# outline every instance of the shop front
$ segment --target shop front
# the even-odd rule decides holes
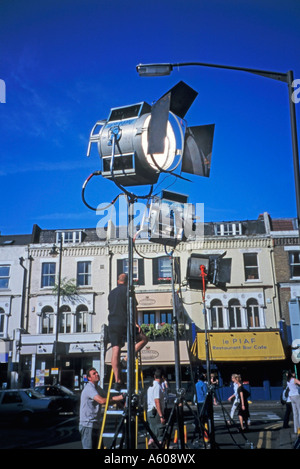
[[[191,351],[198,361],[198,366],[205,366],[208,352],[210,364],[217,370],[219,381],[219,387],[218,391],[220,399],[225,400],[232,394],[231,379],[231,374],[236,373],[241,374],[243,382],[247,384],[251,392],[251,400],[279,400],[282,389],[282,382],[283,372],[286,366],[286,359],[279,330],[263,330],[265,331],[216,332],[208,331],[207,338],[208,347],[206,347],[205,332],[198,332]]]

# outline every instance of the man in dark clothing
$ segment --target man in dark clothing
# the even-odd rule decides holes
[[[122,386],[120,367],[120,352],[127,339],[127,285],[128,279],[126,274],[123,273],[118,276],[118,285],[110,293],[108,299],[108,307],[109,311],[108,320],[108,328],[109,336],[112,348],[112,352],[111,363],[115,379],[115,383],[114,387],[116,390],[120,390]],[[136,353],[142,349],[147,344],[148,340],[142,331],[139,325],[136,325],[136,342],[135,349]],[[134,297],[134,305],[133,305],[136,315],[136,301]]]

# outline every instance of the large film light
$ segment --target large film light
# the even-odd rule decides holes
[[[188,197],[184,195],[167,191],[162,191],[162,197],[153,197],[149,212],[149,218],[148,233],[149,241],[165,245],[174,246],[181,242],[186,240],[191,233],[194,231],[195,213],[194,205],[189,203],[188,202]]]
[[[214,125],[207,125],[188,128],[184,119],[185,115],[195,99],[198,93],[186,84],[181,81],[151,106],[144,101],[133,105],[112,108],[107,119],[96,122],[90,134],[87,154],[89,157],[92,143],[96,143],[102,164],[101,175],[106,178],[125,186],[155,184],[162,172],[173,173],[182,164],[181,171],[207,177],[209,176],[213,137]]]
[[[231,258],[224,259],[226,252],[221,255],[212,255],[192,254],[187,263],[187,273],[186,277],[190,288],[196,290],[203,290],[203,279],[201,273],[201,266],[203,266],[206,277],[205,278],[205,283],[210,283],[225,291],[226,291],[226,284],[230,283],[231,275]]]

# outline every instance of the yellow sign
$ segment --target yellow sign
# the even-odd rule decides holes
[[[279,332],[277,331],[258,331],[256,332],[208,332],[208,339],[210,359],[214,361],[254,361],[277,360],[284,360],[285,356]],[[206,360],[205,337],[205,332],[197,334],[197,355],[199,359]]]

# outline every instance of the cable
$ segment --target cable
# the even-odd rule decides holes
[[[95,176],[101,175],[101,171],[96,171],[90,175],[85,181],[82,187],[82,199],[85,205],[90,209],[94,211],[98,211],[99,209],[98,207],[94,207],[88,204],[86,200],[85,199],[85,191],[87,184],[91,179],[94,175]],[[112,201],[111,203],[104,207],[101,207],[101,210],[105,210],[114,204],[121,195],[125,195],[123,194],[118,194]]]

